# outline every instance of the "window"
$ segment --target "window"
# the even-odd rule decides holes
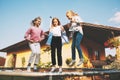
[[[100,60],[100,52],[98,51],[94,51],[95,57],[96,60]]]

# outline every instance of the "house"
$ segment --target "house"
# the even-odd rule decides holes
[[[104,42],[108,40],[108,39],[113,37],[113,33],[114,35],[114,37],[120,36],[120,28],[113,27],[109,26],[107,26],[96,24],[89,23],[83,22],[80,23],[83,28],[84,35],[82,41],[80,45],[82,49],[82,51],[86,62],[85,66],[84,64],[78,67],[93,67],[94,65],[94,61],[101,61],[105,60],[105,50],[106,46],[104,46]],[[9,46],[0,50],[0,51],[5,52],[7,52],[6,62],[5,63],[5,67],[18,67],[16,68],[22,67],[26,67],[27,65],[28,59],[30,55],[31,52],[29,48],[28,44],[26,40],[24,40],[22,41],[17,43]],[[47,36],[40,44],[41,44],[41,54],[40,56],[41,60],[40,60],[43,67],[49,63],[51,62],[50,55],[50,50],[49,46],[48,46],[45,44],[47,40]],[[71,41],[67,44],[64,44],[62,48],[63,63],[63,67],[66,68],[68,67],[67,62],[71,57],[71,43],[72,39],[69,40]],[[65,24],[67,25],[64,25],[64,27],[66,31],[68,36],[70,35],[70,31],[69,33],[67,26],[68,28],[69,24]],[[79,61],[78,57],[78,53],[76,59],[77,63]],[[75,65],[74,67],[76,67]]]

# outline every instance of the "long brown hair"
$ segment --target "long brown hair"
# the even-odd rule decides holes
[[[58,25],[61,25],[60,20],[58,18],[54,17],[52,20],[52,26],[55,26],[53,25],[55,18],[58,22]]]

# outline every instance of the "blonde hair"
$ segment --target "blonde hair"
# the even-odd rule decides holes
[[[65,13],[68,14],[69,13],[73,15],[71,16],[75,16],[78,15],[78,14],[71,10],[70,10]]]

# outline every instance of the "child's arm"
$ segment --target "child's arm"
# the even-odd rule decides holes
[[[64,32],[65,30],[63,26],[61,26],[61,31]]]

